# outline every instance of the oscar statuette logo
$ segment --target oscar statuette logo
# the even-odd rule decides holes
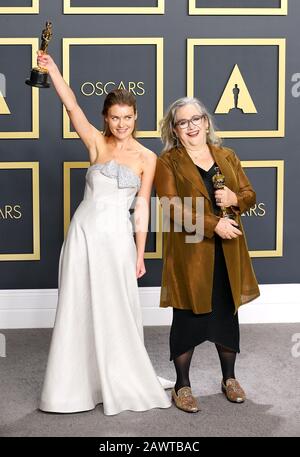
[[[49,88],[50,84],[48,81],[48,69],[38,66],[32,69],[30,79],[28,79],[24,82],[28,85],[39,88]],[[46,23],[46,28],[42,30],[40,51],[41,51],[45,54],[47,53],[47,49],[50,41],[52,37],[52,23],[48,21]]]
[[[227,83],[222,95],[215,110],[215,114],[227,114],[234,110],[237,111],[237,110],[244,114],[257,114],[257,110],[245,82],[241,72],[237,64],[236,64]]]

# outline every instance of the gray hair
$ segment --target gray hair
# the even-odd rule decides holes
[[[176,120],[176,113],[178,109],[187,105],[191,104],[197,106],[199,112],[207,117],[209,125],[209,131],[207,134],[207,143],[216,145],[220,146],[222,142],[222,138],[218,137],[215,131],[215,125],[212,117],[202,102],[196,98],[183,97],[177,100],[172,104],[169,107],[164,117],[160,122],[161,138],[164,145],[163,152],[171,149],[178,144],[178,140],[173,131],[175,126]]]

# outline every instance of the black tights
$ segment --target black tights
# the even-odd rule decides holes
[[[177,378],[175,386],[176,393],[181,387],[188,386],[190,387],[189,372],[190,365],[194,349],[194,347],[188,351],[175,358],[174,362]],[[223,379],[224,384],[228,378],[235,378],[234,369],[236,357],[236,352],[233,351],[218,344],[215,344],[218,353],[222,371]]]
[[[177,377],[175,388],[176,394],[180,388],[185,386],[189,386],[190,388],[189,371],[191,359],[194,351],[194,347],[188,351],[182,354],[174,359],[174,363]]]
[[[236,357],[236,352],[233,351],[218,344],[215,344],[215,345],[217,349],[221,366],[223,378],[223,382],[226,383],[226,380],[230,378],[235,378],[235,374],[234,372]]]

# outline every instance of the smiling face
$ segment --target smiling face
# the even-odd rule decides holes
[[[209,126],[209,122],[207,117],[202,114],[198,106],[194,104],[189,104],[182,107],[178,108],[176,112],[174,132],[179,139],[183,146],[189,148],[194,148],[201,145],[206,142],[206,131]],[[184,127],[186,123],[183,122],[187,120],[193,120],[195,123],[189,122],[185,129],[180,127],[180,125]]]
[[[134,131],[135,127],[135,123],[137,118],[137,114],[135,114],[133,106],[116,104],[111,106],[108,110],[107,116],[105,116],[105,121],[110,131],[113,136],[120,140],[126,139],[131,136]]]

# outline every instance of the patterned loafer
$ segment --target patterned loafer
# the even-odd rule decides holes
[[[177,395],[175,389],[172,389],[172,398],[174,402],[177,407],[178,408],[186,412],[193,413],[197,413],[200,409],[197,402],[196,398],[192,395],[191,388],[186,386],[187,387],[183,387],[178,390]]]
[[[237,380],[233,378],[228,378],[225,385],[222,379],[221,386],[222,392],[224,393],[229,401],[236,403],[241,403],[245,401],[246,397],[244,390],[242,388]]]

